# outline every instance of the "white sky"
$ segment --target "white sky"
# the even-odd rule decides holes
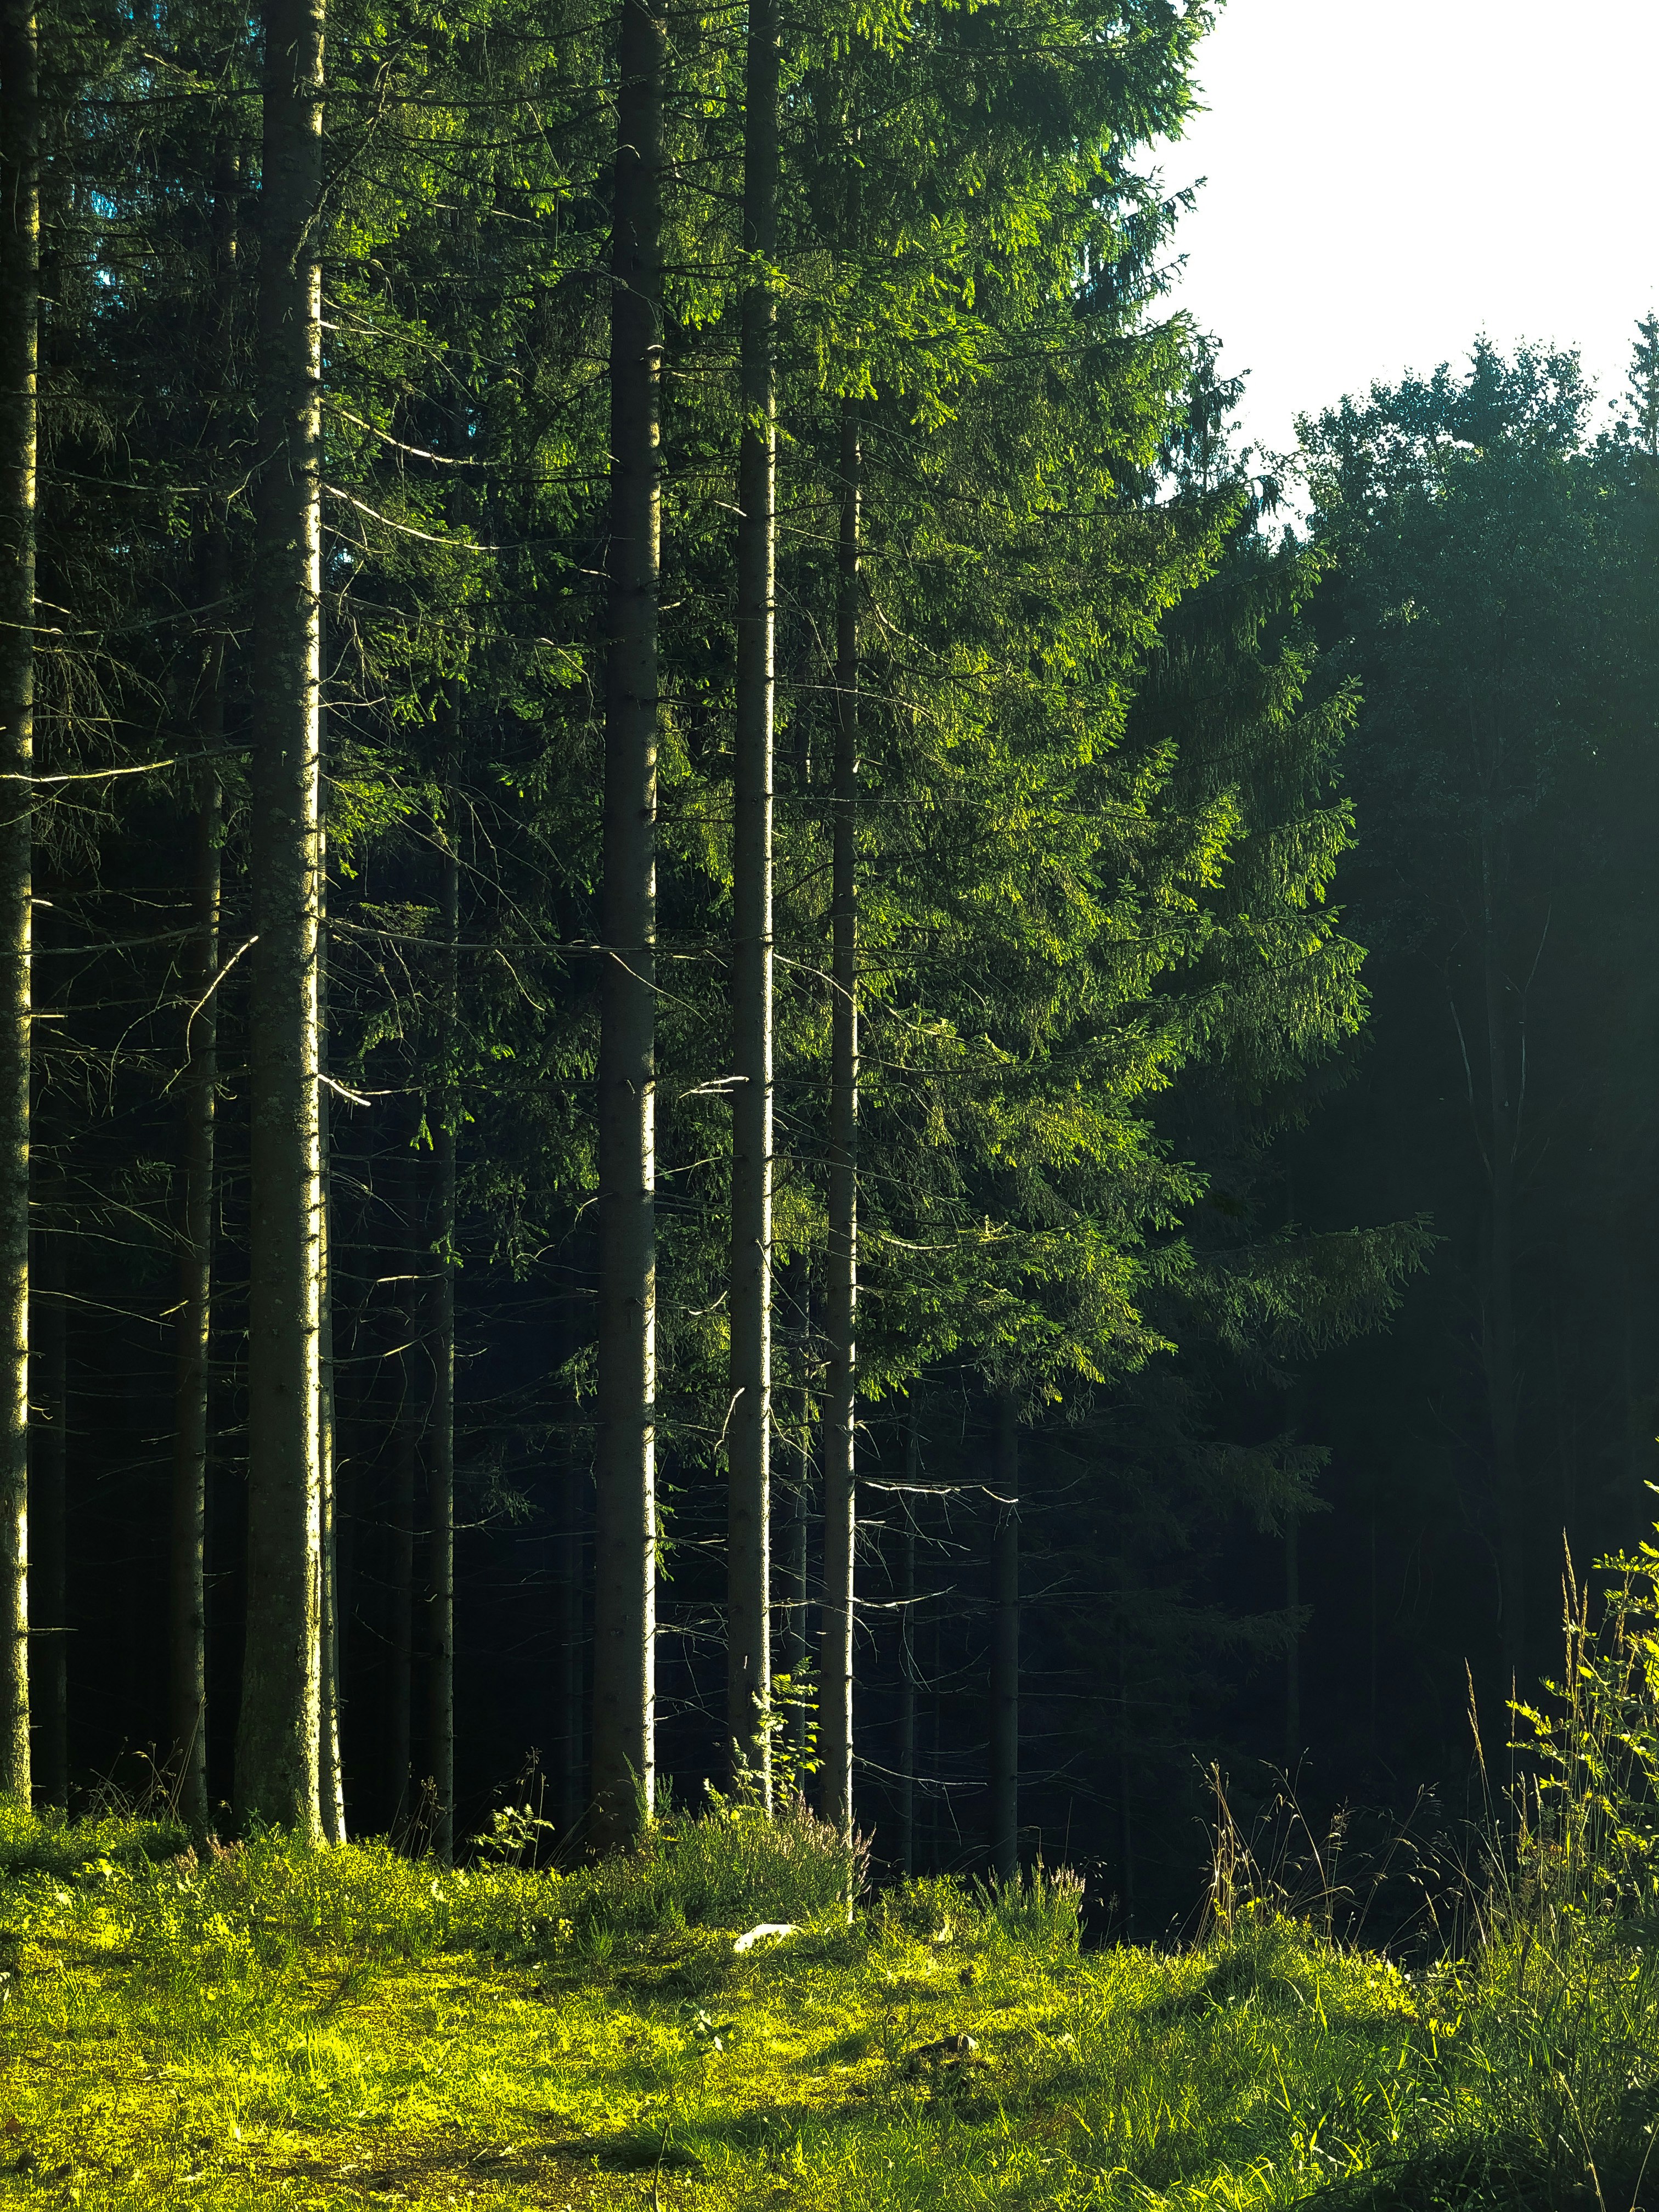
[[[1246,436],[1277,449],[1291,445],[1293,417],[1401,373],[1462,360],[1481,328],[1508,349],[1519,338],[1577,345],[1604,394],[1621,392],[1635,319],[1659,302],[1659,0],[1230,0],[1197,62],[1205,106],[1182,141],[1160,149],[1166,185],[1209,179],[1176,237],[1188,266],[1176,298],[1223,340],[1223,371],[1250,370],[1242,418]]]

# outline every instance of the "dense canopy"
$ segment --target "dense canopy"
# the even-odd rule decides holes
[[[1151,1927],[1188,1898],[1200,1771],[1304,1766],[1313,1796],[1401,1804],[1467,1771],[1466,1671],[1492,1707],[1550,1651],[1563,1532],[1578,1570],[1644,1526],[1656,1423],[1649,850],[1659,471],[1659,325],[1638,331],[1628,401],[1598,420],[1572,355],[1495,351],[1310,411],[1293,457],[1239,451],[1214,344],[1170,300],[1182,213],[1155,161],[1189,109],[1207,8],[1170,0],[930,0],[853,11],[407,3],[0,1],[0,1596],[14,1656],[0,1680],[0,1788],[61,1806],[149,1759],[190,1824],[382,1832],[450,1856],[528,1791],[572,1863],[706,1788],[767,1809],[803,1792],[892,1869],[1089,1859],[1122,1925]]]

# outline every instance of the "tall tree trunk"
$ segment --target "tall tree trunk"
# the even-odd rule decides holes
[[[207,671],[200,728],[210,759],[199,774],[195,824],[194,927],[182,967],[188,999],[182,1102],[183,1195],[175,1359],[175,1422],[171,1533],[171,1735],[178,1764],[179,1814],[192,1832],[204,1835],[209,1826],[205,1571],[217,1051],[216,993],[221,890],[221,785],[212,756],[222,731],[221,676],[216,665]],[[222,653],[222,640],[216,640],[216,661]]]
[[[333,1214],[331,1153],[331,1110],[326,1084],[319,1084],[318,1107],[320,1170],[319,1482],[319,1771],[323,1838],[332,1844],[347,1841],[341,1743],[341,1650],[338,1589],[338,1524],[333,1329]],[[327,969],[325,957],[319,986],[319,1069],[325,1076],[327,1054]],[[319,867],[319,897],[325,899],[326,877],[325,866]],[[325,854],[324,833],[319,832],[319,856]]]
[[[943,1698],[942,1683],[943,1609],[936,1592],[932,1609],[932,1632],[929,1639],[930,1662],[927,1679],[925,1760],[933,1786],[927,1801],[928,1870],[935,1875],[941,1871],[943,1861],[943,1830],[946,1801],[943,1786]]]
[[[585,1594],[581,1546],[582,1497],[579,1443],[579,1404],[569,1364],[578,1347],[578,1297],[574,1292],[559,1299],[551,1346],[551,1366],[559,1397],[556,1518],[551,1553],[554,1610],[554,1645],[551,1673],[552,1812],[560,1853],[571,1856],[585,1808],[582,1778]]]
[[[797,1788],[802,1785],[799,1761],[806,1751],[808,1712],[804,1695],[808,1658],[808,1543],[812,1467],[809,1396],[804,1383],[799,1394],[798,1422],[794,1440],[794,1469],[788,1498],[789,1512],[783,1540],[786,1633],[783,1656],[793,1694],[788,1716],[788,1744],[796,1761]]]
[[[446,947],[441,992],[440,1057],[444,1088],[434,1139],[436,1162],[433,1339],[434,1392],[429,1465],[430,1571],[431,1579],[428,1686],[428,1750],[434,1790],[434,1851],[441,1865],[453,1864],[454,1844],[454,1447],[456,1140],[460,1104],[453,1083],[457,1021],[459,866],[455,843],[456,824],[453,793],[442,844],[441,905]]]
[[[1287,1775],[1294,1777],[1304,1750],[1301,1709],[1300,1631],[1294,1620],[1300,1608],[1299,1547],[1299,1515],[1293,1507],[1286,1516],[1284,1533],[1284,1550],[1285,1608],[1291,1620],[1285,1654],[1285,1764]]]
[[[659,716],[658,623],[660,567],[659,422],[662,328],[661,255],[662,112],[667,24],[659,0],[623,0],[611,256],[610,542],[608,568],[601,1028],[598,1112],[599,1257],[592,1778],[594,1842],[602,1847],[624,1842],[651,1814],[654,1789],[655,1413],[654,1061],[656,777]]]
[[[744,289],[741,313],[741,431],[738,459],[733,864],[733,1017],[735,1054],[732,1210],[727,1633],[727,1717],[734,1777],[746,1771],[770,1809],[769,1520],[773,1060],[773,872],[775,508],[775,297],[770,267],[775,258],[779,142],[780,33],[776,0],[750,0],[745,73],[744,246],[757,260]]]
[[[775,1552],[782,1585],[778,1604],[782,1635],[778,1661],[792,1687],[783,1741],[793,1757],[793,1787],[801,1787],[800,1757],[805,1753],[808,1712],[802,1696],[808,1666],[807,1605],[808,1520],[812,1476],[812,1409],[807,1375],[810,1350],[811,1278],[805,1259],[797,1256],[779,1282],[781,1302],[796,1321],[788,1332],[796,1343],[796,1381],[788,1396],[794,1419],[781,1432],[787,1443],[788,1471],[781,1493],[773,1491]]]
[[[568,1440],[562,1486],[562,1525],[557,1544],[560,1610],[559,1626],[556,1730],[560,1750],[556,1810],[560,1850],[568,1855],[580,1826],[583,1806],[585,1577],[582,1571],[581,1481],[573,1443]]]
[[[422,1324],[418,1227],[419,1185],[416,1157],[411,1148],[403,1163],[404,1291],[402,1315],[403,1348],[399,1355],[400,1400],[393,1433],[392,1477],[386,1525],[386,1791],[388,1831],[398,1832],[410,1812],[415,1524],[418,1448],[422,1421],[417,1389],[425,1386],[420,1340]]]
[[[921,1437],[913,1396],[907,1433],[907,1489],[900,1577],[899,1646],[900,1699],[898,1801],[901,1868],[907,1879],[915,1871],[915,1781],[917,1689],[914,1626],[916,1553],[916,1498],[921,1471]]]
[[[319,1832],[319,1414],[321,1182],[319,1115],[320,617],[320,201],[322,187],[323,0],[270,0],[266,9],[259,285],[261,387],[254,609],[252,872],[256,910],[251,1063],[247,1637],[234,1777],[237,1813],[314,1837]]]
[[[1000,1498],[994,1546],[994,1610],[991,1676],[990,1774],[992,1860],[998,1879],[1008,1883],[1019,1876],[1018,1772],[1019,1716],[1019,1447],[1016,1407],[1011,1396],[1004,1396],[998,1405],[996,1486]]]
[[[1517,1429],[1517,1375],[1514,1311],[1514,1250],[1516,1110],[1510,1088],[1504,1001],[1505,988],[1498,937],[1496,833],[1488,813],[1483,812],[1480,853],[1483,901],[1483,986],[1489,1101],[1490,1231],[1483,1346],[1492,1437],[1498,1542],[1502,1648],[1505,1668],[1512,1681],[1525,1677],[1525,1602]]]
[[[1118,1736],[1118,1765],[1120,1901],[1125,1941],[1133,1942],[1136,1925],[1136,1861],[1133,1819],[1134,1748],[1132,1733],[1127,1655],[1127,1577],[1120,1570],[1123,1599],[1121,1602],[1116,1639],[1116,1667],[1119,1717]]]
[[[195,720],[201,755],[196,775],[192,929],[181,964],[187,1006],[180,1100],[182,1176],[175,1367],[174,1455],[171,1527],[170,1732],[178,1765],[179,1814],[193,1833],[205,1834],[208,1822],[205,1537],[207,1509],[217,1059],[217,975],[221,908],[222,805],[218,758],[225,735],[226,631],[216,623],[204,636]],[[230,392],[238,264],[239,156],[223,143],[216,151],[213,212],[214,280],[211,319],[204,355],[210,383],[206,448],[212,477],[198,531],[195,587],[203,606],[222,595],[230,570]]]
[[[62,1232],[36,1232],[31,1361],[32,1427],[29,1496],[32,1680],[38,1793],[42,1804],[66,1808],[68,1802],[67,1437],[68,1419],[65,1257]]]
[[[1374,1473],[1368,1503],[1369,1601],[1368,1676],[1368,1758],[1373,1770],[1377,1765],[1378,1752],[1379,1649],[1380,1627],[1377,1545],[1377,1501]]]
[[[847,399],[842,422],[832,874],[832,1056],[826,1324],[829,1353],[824,1425],[824,1522],[821,1745],[823,1818],[848,1835],[853,1828],[853,1713],[855,1552],[856,1328],[858,1285],[857,1180],[859,1046],[857,832],[859,708],[858,623],[862,457],[857,404]]]
[[[27,1805],[31,1797],[27,1592],[28,1233],[30,1117],[31,934],[40,232],[40,122],[36,20],[32,0],[0,0],[0,971],[5,978],[0,1028],[0,1270],[8,1311],[0,1328],[7,1370],[0,1397],[0,1629],[7,1646],[0,1682],[0,1791]]]

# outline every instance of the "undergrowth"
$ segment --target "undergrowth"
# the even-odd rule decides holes
[[[774,1822],[718,1802],[702,1820],[672,1815],[635,1851],[569,1873],[536,1869],[533,1815],[502,1816],[469,1867],[452,1871],[374,1843],[307,1852],[272,1834],[192,1847],[165,1821],[40,1820],[0,1807],[0,2201],[82,2207],[413,2204],[720,2212],[946,2212],[991,2204],[1049,2212],[1224,2212],[1311,2203],[1338,2212],[1659,2210],[1659,1985],[1654,1802],[1659,1768],[1659,1552],[1636,1561],[1599,1621],[1574,1592],[1564,1684],[1520,1714],[1528,1778],[1465,1865],[1437,1951],[1409,1966],[1364,1943],[1336,1836],[1265,1866],[1220,1802],[1206,1922],[1185,1947],[1084,1948],[1078,1880],[1045,1869],[1004,1887],[927,1879],[866,1893],[864,1858],[797,1806]],[[738,1944],[761,1922],[787,1931]]]

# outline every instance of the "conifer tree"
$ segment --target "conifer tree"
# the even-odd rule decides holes
[[[0,1684],[0,1790],[27,1805],[31,1793],[27,1588],[27,1495],[31,948],[36,541],[37,378],[40,339],[40,131],[37,24],[33,0],[6,0],[0,19],[0,942],[4,1007],[0,1016],[0,1100],[3,1100],[3,1164],[0,1167],[0,1266],[3,1266],[5,1369],[0,1423],[0,1628],[7,1644]]]
[[[1020,1703],[1020,1467],[1018,1407],[1006,1394],[997,1407],[994,1565],[994,1608],[990,1686],[991,1858],[1000,1881],[1017,1883],[1020,1869],[1019,1831]]]
[[[455,1517],[455,1292],[457,1203],[456,1148],[460,1106],[453,1072],[459,1048],[458,953],[460,869],[454,787],[457,745],[452,751],[447,815],[440,833],[442,969],[439,980],[439,1054],[443,1087],[434,1139],[432,1357],[434,1371],[429,1510],[432,1554],[428,1735],[435,1798],[433,1850],[441,1864],[453,1864],[455,1847],[454,1521]],[[452,738],[459,734],[459,693],[452,712]]]
[[[593,1838],[602,1844],[623,1841],[651,1810],[654,1781],[656,1302],[654,994],[660,502],[659,465],[662,331],[661,211],[665,21],[650,0],[623,0],[618,73],[611,277],[611,495],[606,631],[602,1010],[599,1096],[599,1298],[592,1751]]]
[[[772,1313],[773,980],[773,800],[776,428],[775,286],[779,150],[780,27],[775,0],[751,0],[744,67],[743,249],[752,260],[741,294],[733,805],[733,1066],[727,1637],[727,1723],[737,1765],[753,1773],[763,1804],[770,1808],[770,1485]]]
[[[196,699],[196,732],[201,757],[194,769],[192,927],[182,967],[186,1000],[180,1086],[181,1198],[179,1231],[171,1584],[170,1734],[178,1765],[180,1813],[195,1832],[208,1826],[205,1537],[207,1517],[220,943],[223,831],[223,749],[227,737],[228,623],[206,614]],[[211,275],[201,340],[207,421],[202,447],[210,480],[197,522],[195,591],[204,611],[228,589],[232,574],[231,491],[234,450],[230,410],[238,273],[240,149],[226,137],[216,146],[211,217]]]
[[[319,1833],[321,1182],[319,1090],[321,548],[320,483],[323,0],[273,0],[264,15],[258,284],[260,450],[254,574],[252,871],[256,924],[252,1019],[247,1615],[235,1783],[237,1811],[312,1836]]]

